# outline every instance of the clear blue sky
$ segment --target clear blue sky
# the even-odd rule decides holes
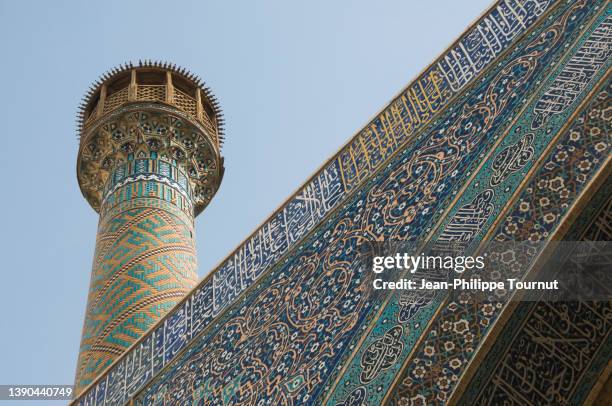
[[[0,338],[0,384],[72,384],[87,294],[98,217],[81,196],[75,175],[77,144],[74,124],[77,104],[91,82],[104,71],[120,63],[141,58],[170,60],[203,77],[219,98],[226,117],[225,178],[211,205],[196,220],[199,273],[201,278],[211,270],[423,68],[437,56],[488,6],[491,0],[381,1],[138,1],[50,1],[0,0],[1,98],[2,129],[0,155],[2,178],[0,250],[1,260],[0,307],[3,311]]]

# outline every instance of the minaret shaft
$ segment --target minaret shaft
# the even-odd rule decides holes
[[[133,159],[114,172],[129,173],[133,175],[115,179],[102,205],[79,359],[77,366],[77,387],[85,386],[148,329],[153,325],[197,283],[197,261],[195,247],[192,205],[170,179],[159,175],[159,168],[165,168],[176,174],[180,171],[169,163],[156,159]]]

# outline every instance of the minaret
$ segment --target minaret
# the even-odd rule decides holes
[[[142,62],[135,66],[131,64],[114,69],[95,83],[84,99],[79,120],[80,145],[78,154],[77,175],[81,191],[90,204],[100,215],[86,312],[76,374],[76,393],[86,386],[185,296],[197,282],[194,219],[209,203],[219,187],[224,171],[220,152],[222,141],[222,121],[219,107],[214,97],[198,78],[170,64]]]

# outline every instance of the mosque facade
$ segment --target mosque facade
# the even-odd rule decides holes
[[[215,195],[223,175],[221,110],[210,90],[196,77],[173,65],[150,62],[122,66],[100,78],[85,98],[82,110],[77,175],[84,197],[100,215],[90,288],[76,375],[77,405],[345,405],[604,404],[612,398],[612,302],[608,300],[513,300],[513,295],[484,292],[475,300],[441,291],[417,293],[397,290],[384,295],[371,289],[373,273],[359,258],[370,244],[416,241],[419,252],[430,252],[441,244],[458,244],[474,256],[486,249],[515,280],[529,280],[551,257],[566,265],[564,255],[550,255],[550,246],[556,241],[609,241],[612,237],[611,121],[612,5],[602,0],[501,0],[492,5],[447,50],[407,86],[205,279],[197,281],[193,222]],[[534,244],[519,259],[506,257],[500,246],[518,241]]]

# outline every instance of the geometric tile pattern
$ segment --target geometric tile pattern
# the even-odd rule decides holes
[[[141,181],[122,186],[135,191],[128,208],[121,208],[104,212],[100,219],[87,307],[77,371],[77,386],[83,388],[174,306],[197,283],[197,264],[194,239],[193,219],[190,219],[171,202],[157,202],[156,207],[151,205],[154,188],[162,189],[162,184],[152,181]]]
[[[550,107],[552,90],[561,87],[572,61],[598,24],[604,24],[606,11],[602,1],[584,0],[576,2],[502,1],[496,4],[447,51],[327,164],[312,179],[134,347],[95,381],[79,400],[79,404],[122,404],[135,396],[135,404],[234,403],[315,404],[325,400],[332,404],[361,404],[364,399],[374,399],[376,405],[394,388],[393,377],[408,373],[422,356],[408,356],[414,351],[430,351],[416,344],[419,337],[436,334],[424,330],[442,302],[438,297],[428,307],[407,311],[397,297],[386,303],[366,294],[367,275],[350,266],[358,246],[366,240],[382,240],[424,235],[477,240],[498,230],[507,210],[521,207],[513,193],[526,187],[521,183],[529,172],[541,167],[540,157],[559,144],[564,127],[609,66],[604,48],[604,61],[581,77],[581,83],[564,94],[563,108]],[[443,370],[410,393],[435,403],[432,393],[451,394],[455,382],[443,382]],[[596,174],[603,161],[598,157],[565,196],[571,203]],[[542,225],[549,234],[560,226],[568,207],[561,204],[554,220]],[[477,208],[486,214],[466,228],[455,213],[472,213]],[[588,146],[590,155],[605,156],[609,144],[596,143]],[[568,155],[584,153],[586,146],[573,146]],[[483,329],[473,332],[474,352]],[[397,322],[399,314],[410,315]]]
[[[570,302],[548,302],[520,303],[480,365],[458,403],[464,405],[500,403],[507,404],[583,404],[596,381],[612,356],[612,304],[608,301]],[[608,181],[599,191],[566,238],[571,241],[588,240],[595,236],[597,241],[612,241],[612,234],[606,221],[612,214],[612,182]]]
[[[158,181],[173,182],[177,191],[187,195],[196,215],[200,213],[213,197],[219,185],[223,173],[222,160],[218,155],[218,150],[208,139],[208,133],[188,116],[171,107],[152,103],[130,103],[115,110],[86,127],[86,133],[82,136],[77,165],[77,175],[82,192],[96,211],[100,211],[108,194],[116,191],[129,178],[136,178],[145,174],[156,175]]]

